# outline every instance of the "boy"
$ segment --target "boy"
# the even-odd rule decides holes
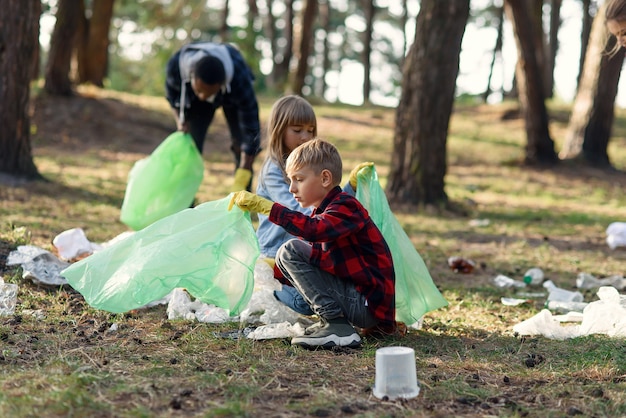
[[[185,45],[168,60],[166,71],[166,97],[173,111],[178,130],[190,133],[201,155],[206,134],[213,120],[215,112],[218,108],[222,107],[231,135],[231,149],[235,158],[235,180],[231,191],[250,190],[253,162],[260,149],[260,126],[258,104],[253,87],[254,76],[240,52],[233,45],[204,42]]]
[[[308,216],[245,191],[236,192],[232,198],[229,208],[236,203],[240,208],[268,215],[270,221],[281,226],[294,235],[303,239],[290,239],[278,249],[276,264],[283,274],[302,295],[313,311],[320,316],[321,322],[309,328],[305,335],[292,338],[292,344],[309,348],[342,346],[359,347],[361,339],[354,326],[362,328],[393,328],[395,324],[395,275],[390,251],[381,233],[357,199],[342,191],[340,187],[342,168],[341,156],[333,145],[320,139],[313,139],[297,147],[289,156],[286,162],[286,171],[290,184],[289,190],[302,207],[314,207],[313,213]]]

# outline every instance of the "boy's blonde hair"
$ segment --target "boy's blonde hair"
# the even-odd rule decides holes
[[[320,174],[324,170],[328,170],[332,176],[332,185],[336,186],[341,183],[342,171],[342,162],[341,157],[336,147],[332,144],[319,138],[315,138],[298,146],[288,157],[286,163],[286,171],[290,172],[306,168],[312,169],[316,174]]]
[[[268,150],[267,159],[271,159],[285,174],[285,162],[289,154],[289,150],[285,147],[284,140],[286,130],[288,126],[297,125],[314,125],[313,137],[317,136],[317,125],[315,112],[309,102],[302,97],[295,95],[289,95],[281,98],[275,102],[272,108],[268,122],[267,130],[268,142]]]

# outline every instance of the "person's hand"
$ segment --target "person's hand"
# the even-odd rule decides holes
[[[235,204],[236,205],[243,210],[255,212],[265,215],[269,215],[273,206],[274,202],[244,190],[243,191],[234,192],[229,204],[228,208],[229,212]]]
[[[354,168],[351,172],[349,178],[349,183],[354,190],[356,191],[357,187],[357,175],[362,169],[371,170],[375,163],[371,162],[363,162],[354,167]],[[368,172],[364,171],[364,174]]]
[[[177,130],[185,133],[189,133],[190,132],[189,128],[189,124],[185,121],[186,122],[177,122]]]
[[[238,168],[235,173],[234,182],[230,192],[235,192],[247,189],[249,184],[252,177],[252,171],[244,168]]]

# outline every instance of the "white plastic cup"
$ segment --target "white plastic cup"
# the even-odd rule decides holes
[[[5,315],[12,315],[15,309],[17,297],[18,287],[16,284],[6,283],[0,280],[0,316]]]
[[[416,397],[420,393],[420,388],[417,381],[416,370],[415,354],[412,348],[396,346],[380,348],[376,352],[376,358],[375,363],[376,373],[375,384],[373,390],[374,396],[381,399],[386,397],[390,400],[401,398],[407,399]]]

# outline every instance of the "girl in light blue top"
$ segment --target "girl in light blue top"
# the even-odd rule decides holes
[[[294,95],[290,95],[281,98],[273,105],[267,127],[268,140],[267,149],[267,155],[258,177],[256,194],[272,201],[280,203],[290,209],[310,214],[310,208],[302,208],[289,191],[289,184],[285,172],[285,162],[290,153],[299,145],[317,136],[317,125],[316,118],[313,108],[304,98]],[[267,216],[259,214],[259,225],[257,231],[257,235],[260,246],[261,257],[274,259],[278,248],[289,239],[295,238],[282,228],[268,221]]]
[[[310,104],[302,97],[295,95],[289,95],[281,98],[273,105],[270,115],[267,128],[267,155],[259,174],[257,185],[256,194],[272,201],[277,202],[291,209],[310,215],[312,208],[302,208],[289,191],[289,183],[285,171],[285,162],[290,153],[298,146],[317,136],[317,124],[315,112]],[[276,253],[279,247],[285,242],[295,237],[281,227],[270,222],[266,215],[258,214],[259,221],[257,232],[261,256],[273,267]],[[284,284],[281,291],[274,292],[276,298],[299,313],[307,315],[313,314],[308,305],[293,287]],[[274,268],[275,276],[281,274]]]

